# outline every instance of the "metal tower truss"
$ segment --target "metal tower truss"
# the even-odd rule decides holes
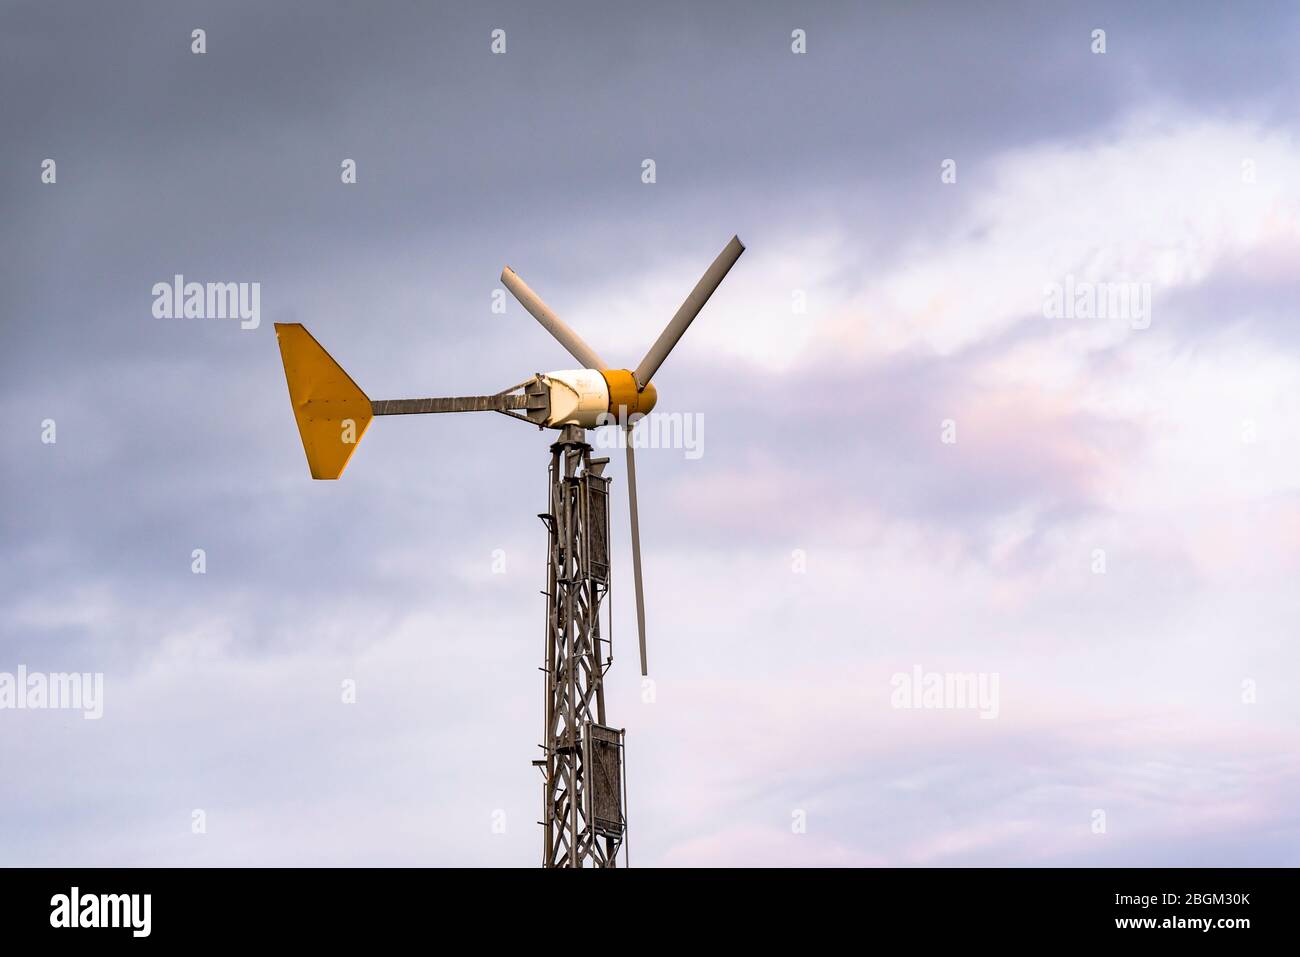
[[[612,642],[601,633],[600,611],[610,587],[609,525],[609,479],[602,475],[608,458],[593,458],[583,429],[569,425],[551,447],[549,478],[549,511],[540,515],[548,529],[546,657],[544,667],[545,689],[544,758],[534,762],[543,772],[544,867],[615,867],[626,833],[623,763],[624,731],[607,726],[602,678],[612,663]]]

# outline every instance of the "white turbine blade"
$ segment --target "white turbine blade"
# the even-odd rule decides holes
[[[632,441],[632,426],[627,426],[625,432],[625,441],[633,565],[641,670],[643,676],[648,675],[644,603],[640,546],[634,451]]]
[[[541,299],[510,267],[506,265],[501,275],[501,281],[524,307],[566,350],[586,368],[604,370],[608,368],[605,362],[583,341],[581,337],[557,316]]]
[[[643,389],[650,380],[743,252],[745,248],[736,235],[731,240],[710,266],[652,346],[634,372],[638,388]]]

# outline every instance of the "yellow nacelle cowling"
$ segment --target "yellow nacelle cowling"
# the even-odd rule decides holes
[[[657,401],[657,391],[652,383],[647,383],[643,390],[638,391],[633,372],[625,370],[606,370],[601,373],[607,384],[609,392],[609,411],[622,422],[634,414],[641,415],[648,414],[654,407]]]
[[[589,429],[604,425],[626,422],[630,416],[649,413],[657,401],[657,393],[652,383],[638,393],[633,375],[630,370],[562,370],[540,374],[539,379],[549,388],[549,412],[544,425],[557,428],[571,425]]]

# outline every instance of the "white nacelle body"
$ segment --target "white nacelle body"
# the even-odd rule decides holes
[[[610,395],[608,383],[600,371],[593,369],[577,369],[573,370],[562,370],[539,374],[538,378],[549,388],[549,415],[545,424],[552,427],[572,425],[587,429],[594,428],[601,424],[600,419],[610,412]]]

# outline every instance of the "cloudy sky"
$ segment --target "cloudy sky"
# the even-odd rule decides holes
[[[633,367],[715,254],[737,232],[749,249],[657,377],[661,411],[699,417],[704,454],[646,449],[639,460],[653,695],[637,673],[622,460],[614,461],[615,663],[607,689],[611,722],[627,728],[631,862],[640,865],[1299,865],[1300,573],[1300,19],[1293,5],[1058,4],[494,3],[389,3],[0,3],[0,397],[7,439],[0,485],[0,672],[103,672],[105,713],[0,709],[0,865],[396,864],[533,865],[540,859],[540,736],[546,434],[490,414],[377,420],[339,483],[311,482],[287,397],[272,322],[303,322],[374,399],[490,392],[573,361],[516,303],[491,311],[501,267],[508,262],[609,361]],[[186,279],[261,283],[261,324],[153,318],[153,284]],[[895,677],[915,670],[998,676],[996,718],[968,708],[898,708]],[[1048,292],[1070,288],[1147,290],[1149,310],[1103,318],[1053,313]]]

